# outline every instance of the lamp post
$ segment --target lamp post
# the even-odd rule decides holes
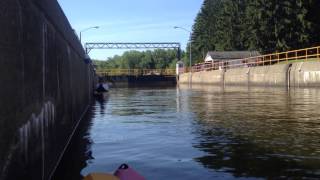
[[[91,29],[97,29],[100,27],[98,26],[95,26],[91,27],[81,30],[79,34],[80,34],[80,42],[82,45],[82,33]]]
[[[190,34],[189,45],[190,50],[189,51],[189,75],[190,73],[189,80],[189,86],[191,86],[191,81],[192,83],[191,79],[192,75],[192,39],[191,41],[192,32],[189,30],[188,30],[185,28],[177,26],[174,26],[174,29],[181,29],[189,33]]]

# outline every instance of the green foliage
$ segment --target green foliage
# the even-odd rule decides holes
[[[171,50],[157,49],[153,51],[142,51],[144,52],[136,51],[129,51],[125,52],[121,57],[117,55],[111,58],[110,59],[109,57],[107,61],[101,61],[95,60],[94,63],[97,66],[98,70],[109,69],[158,69],[175,68],[176,63],[178,60],[177,55],[177,51],[175,50]]]
[[[193,28],[192,41],[194,57],[198,58],[202,56],[204,52],[216,50],[257,50],[263,53],[287,50],[313,46],[319,44],[320,23],[319,14],[320,3],[316,0],[227,0],[205,0],[196,18]]]

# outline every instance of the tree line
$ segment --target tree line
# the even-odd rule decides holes
[[[163,69],[172,68],[174,69],[178,60],[177,50],[155,49],[157,50],[150,51],[152,50],[144,51],[130,51],[124,52],[124,54],[120,56],[116,55],[112,57],[107,59],[107,61],[99,61],[95,60],[94,62],[97,66],[98,70],[109,69]]]
[[[263,53],[268,53],[308,47],[319,45],[320,21],[320,4],[318,0],[204,0],[203,4],[195,20],[193,27],[192,37],[191,37],[195,59],[202,59],[206,52],[217,50],[223,51],[232,50],[257,50]]]

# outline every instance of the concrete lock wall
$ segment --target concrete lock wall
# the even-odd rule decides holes
[[[224,73],[221,71],[206,71],[194,73],[192,75],[192,84],[219,84],[218,82],[222,80],[222,83],[219,83],[228,86],[232,85],[241,86],[268,86],[291,87],[320,87],[320,62],[297,62],[299,63],[286,64],[282,64],[267,66],[263,66],[247,68],[229,69]],[[183,84],[189,82],[189,73],[179,75],[179,83]]]
[[[248,85],[249,81],[248,76],[249,78],[250,68],[239,68],[237,69],[230,69],[225,72],[224,77],[224,81],[225,85]]]
[[[320,62],[301,62],[297,63],[293,63],[291,68],[289,72],[290,72],[289,77],[290,75],[290,86],[293,87],[319,87],[320,85]]]
[[[188,73],[182,73],[184,74],[180,74],[179,77],[179,83],[184,84],[189,83],[190,74]]]
[[[265,85],[268,86],[288,86],[288,70],[290,65],[291,67],[291,64],[278,64],[280,65],[266,66],[268,67],[267,70],[264,80],[265,80]]]
[[[192,75],[191,79],[193,84],[206,84],[221,85],[223,84],[224,72],[225,71],[219,70],[215,71],[208,71],[198,72],[192,73]],[[189,82],[190,75],[189,73],[179,74],[179,83],[184,84],[190,83]]]
[[[265,77],[267,73],[268,67],[266,66],[262,66],[264,67],[255,67],[251,68],[249,76],[249,84],[253,86],[264,86],[265,84]]]
[[[287,86],[288,80],[288,72],[289,64],[279,64],[281,65],[277,65],[258,67],[252,67],[250,71],[249,78],[250,85],[255,86]]]
[[[92,82],[94,74],[92,67],[84,62],[84,51],[79,41],[62,11],[56,0],[1,0],[0,5],[0,79],[0,103],[1,107],[0,114],[0,179],[48,179],[56,164],[69,138],[82,116],[86,111],[91,95],[93,86]]]
[[[224,80],[223,81],[224,77],[224,71],[222,70],[216,70],[218,71],[214,71],[202,72],[203,76],[202,74],[203,79],[202,77],[202,82],[203,84],[207,84],[222,85]]]

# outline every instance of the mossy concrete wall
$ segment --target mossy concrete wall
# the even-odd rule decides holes
[[[84,63],[84,51],[78,39],[56,0],[0,0],[0,7],[0,86],[0,161],[0,179],[49,179],[51,173],[54,169],[65,146],[77,123],[85,112],[91,98],[92,80],[94,75],[92,65]]]

